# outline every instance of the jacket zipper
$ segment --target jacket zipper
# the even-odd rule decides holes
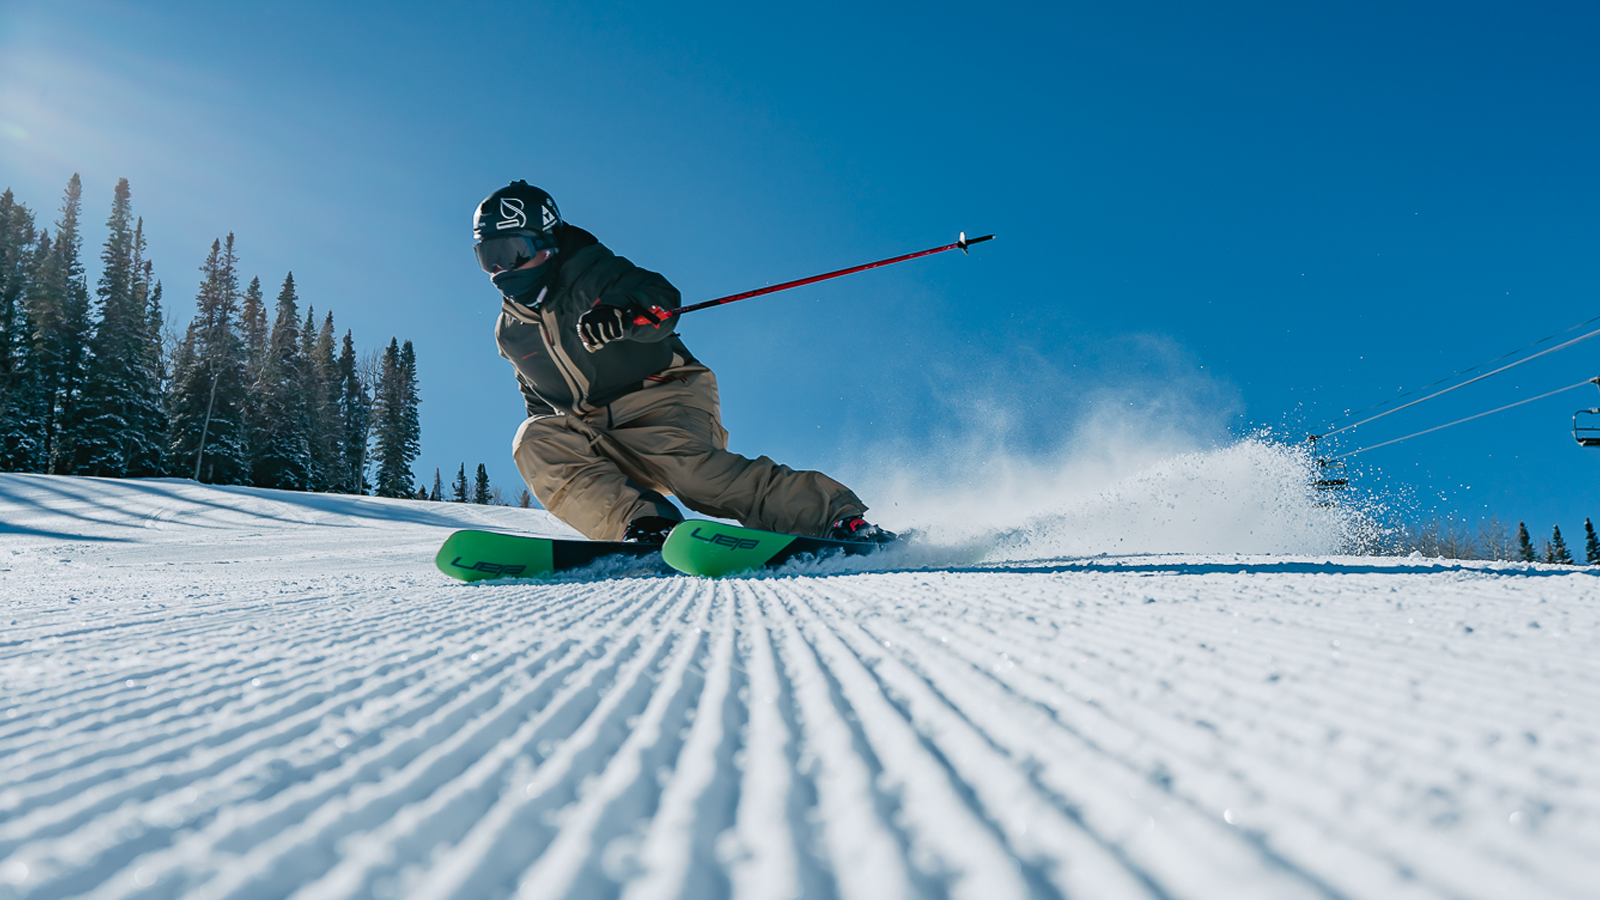
[[[587,402],[587,392],[578,385],[586,382],[578,371],[575,363],[566,353],[561,345],[560,335],[554,313],[545,307],[538,310],[541,337],[573,395],[574,401],[573,405],[574,411],[583,414],[589,412],[593,409]]]

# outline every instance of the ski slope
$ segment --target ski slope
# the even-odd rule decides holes
[[[929,545],[876,559],[718,582],[637,571],[536,582],[458,584],[433,569],[434,548],[459,526],[566,534],[542,512],[137,481],[0,474],[0,897],[9,898],[828,898],[1598,898],[1600,887],[1600,578],[1583,568],[1317,555],[1204,553],[1071,556]]]

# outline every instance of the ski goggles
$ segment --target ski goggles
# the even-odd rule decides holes
[[[513,270],[530,261],[543,249],[554,249],[554,242],[546,235],[542,233],[516,232],[486,239],[476,244],[474,250],[481,268],[488,273]]]

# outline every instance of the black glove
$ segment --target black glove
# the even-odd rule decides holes
[[[578,334],[586,349],[591,353],[598,350],[607,343],[624,338],[626,320],[624,311],[615,307],[598,304],[582,314],[577,321]]]

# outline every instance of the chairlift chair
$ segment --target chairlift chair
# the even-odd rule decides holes
[[[1573,415],[1573,435],[1578,444],[1583,447],[1600,447],[1600,407],[1576,410]],[[1600,387],[1600,376],[1590,381]]]
[[[1337,491],[1346,489],[1348,485],[1348,479],[1345,474],[1345,464],[1343,460],[1317,457],[1314,460],[1322,476],[1313,482],[1313,487],[1318,491]],[[1314,449],[1321,437],[1313,434],[1307,436],[1307,443]]]
[[[1341,460],[1317,459],[1317,464],[1323,476],[1314,482],[1314,487],[1320,491],[1343,490],[1348,487],[1348,478],[1345,474],[1345,462]]]

